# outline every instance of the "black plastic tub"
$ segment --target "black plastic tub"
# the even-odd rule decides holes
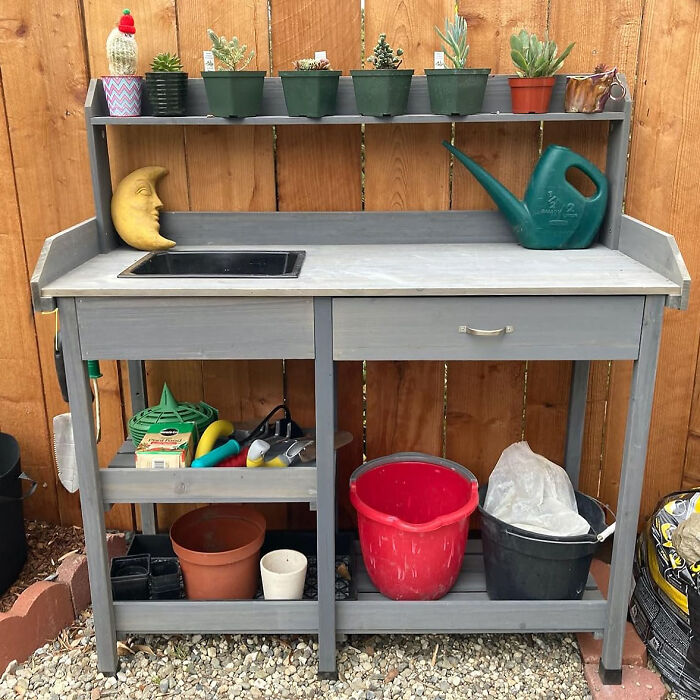
[[[111,567],[110,574],[113,600],[147,600],[149,596],[149,582],[151,558],[147,553],[139,555],[129,555],[122,557],[116,557],[111,560]]]
[[[144,534],[135,534],[127,551],[127,555],[148,554],[154,558],[176,558],[169,535],[168,533],[150,535]]]
[[[153,600],[160,600],[177,599],[181,598],[184,590],[179,562],[177,558],[151,558],[150,586],[150,598]]]
[[[602,508],[595,500],[581,493],[575,492],[579,514],[589,522],[591,529],[588,535],[573,537],[554,537],[538,534],[510,525],[486,512],[483,507],[487,486],[482,486],[479,490],[486,586],[490,598],[500,600],[575,600],[583,598],[592,558],[599,546],[596,536],[605,529],[605,516]]]

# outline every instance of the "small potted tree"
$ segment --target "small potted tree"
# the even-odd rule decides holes
[[[293,62],[294,71],[279,71],[281,79],[287,108],[289,116],[323,117],[334,113],[335,109],[339,79],[341,71],[331,70],[330,62],[326,59],[304,58]]]
[[[398,69],[402,61],[399,56],[403,55],[403,50],[399,48],[395,52],[386,40],[386,33],[381,33],[372,55],[366,61],[374,65],[374,70],[352,70],[351,73],[358,111],[361,115],[374,116],[392,116],[405,113],[409,95],[412,76],[414,71],[410,69]]]
[[[141,93],[142,81],[141,76],[135,75],[137,67],[138,49],[135,39],[135,25],[129,9],[125,9],[118,24],[112,30],[108,36],[106,46],[110,75],[102,76],[102,80],[110,116],[119,117],[139,116],[141,112]]]
[[[151,63],[151,72],[145,72],[145,90],[154,116],[180,116],[186,113],[186,100],[188,81],[188,74],[184,72],[180,58],[176,55],[168,53],[160,53],[154,57]]]
[[[529,34],[525,29],[510,38],[511,55],[518,77],[509,79],[513,113],[547,113],[555,80],[554,75],[572,50],[574,43],[569,44],[559,56],[557,44],[545,37],[545,41],[538,41],[536,34]]]
[[[221,65],[217,71],[201,71],[210,110],[215,117],[247,117],[259,115],[266,71],[251,71],[245,70],[256,54],[252,49],[249,53],[246,45],[240,43],[238,38],[234,36],[230,41],[223,36],[218,36],[209,28],[207,33],[212,43],[212,53]]]
[[[441,41],[445,57],[452,64],[453,68],[433,69],[425,69],[432,112],[436,114],[453,115],[462,115],[473,114],[481,111],[490,68],[465,68],[470,46],[467,42],[467,22],[463,17],[456,15],[453,22],[446,18],[444,33],[436,25],[435,30]]]

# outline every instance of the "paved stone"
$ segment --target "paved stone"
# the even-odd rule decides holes
[[[598,672],[598,664],[585,664],[584,673],[594,700],[663,700],[667,694],[667,690],[659,676],[649,669],[636,666],[623,666],[622,685],[602,685]]]

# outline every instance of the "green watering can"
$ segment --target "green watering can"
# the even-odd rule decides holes
[[[582,156],[563,146],[551,145],[543,152],[534,170],[526,190],[524,201],[517,199],[509,190],[473,160],[445,140],[443,145],[471,172],[485,189],[512,226],[516,238],[523,247],[534,249],[580,249],[590,246],[597,234],[605,213],[608,194],[608,184],[605,175],[592,163]],[[566,174],[569,168],[579,169],[596,184],[596,192],[590,197],[585,196],[566,180]]]

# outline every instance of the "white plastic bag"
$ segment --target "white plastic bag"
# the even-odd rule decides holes
[[[489,479],[484,509],[493,516],[511,525],[537,533],[556,536],[574,536],[588,534],[591,525],[578,513],[574,490],[565,470],[530,449],[528,443],[523,441],[511,445],[503,451]]]

